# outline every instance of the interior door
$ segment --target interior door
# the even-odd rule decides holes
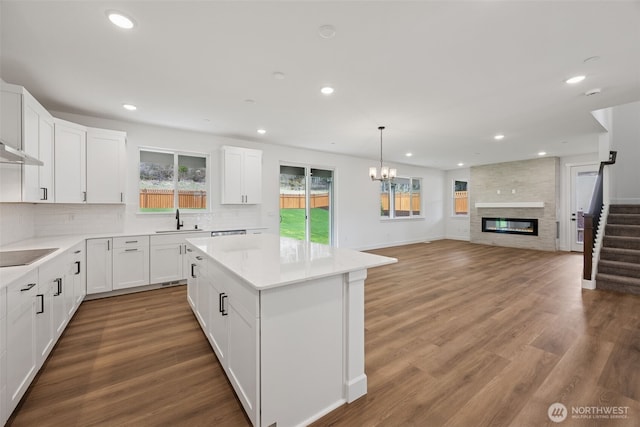
[[[289,237],[307,241],[331,245],[333,241],[333,171],[308,167],[289,166],[284,165],[280,166],[280,236]]]
[[[583,252],[584,248],[584,219],[583,214],[588,211],[594,187],[598,173],[598,164],[590,164],[592,165],[571,166],[571,183],[570,187],[571,211],[570,225],[571,235],[571,251]]]

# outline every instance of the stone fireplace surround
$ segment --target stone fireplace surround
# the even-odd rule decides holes
[[[470,168],[470,241],[474,243],[510,247],[553,251],[557,250],[557,210],[559,195],[559,157],[550,157],[538,159],[479,166]],[[503,218],[525,218],[538,220],[538,236],[482,232],[482,217]]]

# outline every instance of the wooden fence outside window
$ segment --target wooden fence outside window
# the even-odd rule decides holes
[[[468,206],[469,199],[468,198],[468,191],[455,191],[454,193],[455,209],[454,213],[457,215],[465,215],[469,213]]]
[[[139,198],[140,208],[154,208],[169,209],[174,208],[174,190],[154,189],[141,189],[139,192]],[[179,202],[178,207],[188,209],[205,209],[207,206],[207,196],[206,191],[182,190],[178,190],[178,196]]]

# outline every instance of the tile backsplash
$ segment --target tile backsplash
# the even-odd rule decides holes
[[[176,228],[175,213],[159,214],[138,214],[135,206],[115,205],[43,204],[0,203],[0,246],[35,237],[81,234],[128,233],[152,233],[159,230],[171,230]],[[199,229],[213,230],[220,229],[260,227],[261,205],[225,205],[219,206],[209,213],[193,213],[181,212],[181,219],[184,224],[184,229],[194,229],[197,223]]]
[[[14,242],[31,238],[35,235],[35,204],[7,203],[0,203],[0,246],[9,244]]]

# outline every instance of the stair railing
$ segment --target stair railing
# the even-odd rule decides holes
[[[591,280],[593,265],[593,253],[595,242],[595,237],[598,233],[603,205],[603,175],[605,166],[615,164],[616,161],[617,151],[610,151],[608,160],[601,162],[590,205],[588,212],[584,213],[584,228],[583,277],[584,280]]]

